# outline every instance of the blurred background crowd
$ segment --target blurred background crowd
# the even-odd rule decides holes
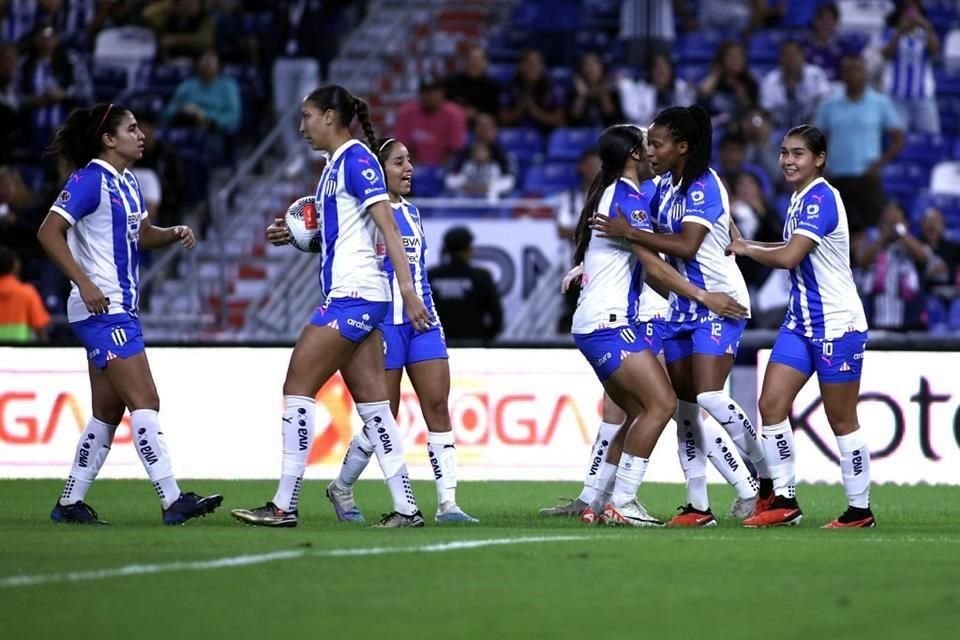
[[[828,177],[843,196],[854,236],[851,256],[873,329],[960,332],[960,3],[956,0],[535,0],[490,2],[301,0],[0,0],[0,243],[13,251],[9,273],[0,274],[0,325],[4,324],[4,277],[33,283],[48,313],[62,314],[67,285],[40,253],[33,235],[67,176],[42,157],[52,133],[72,107],[105,100],[132,108],[147,137],[147,150],[136,170],[157,225],[193,221],[206,236],[208,195],[280,120],[291,118],[281,135],[288,149],[287,176],[315,171],[295,149],[300,144],[290,112],[308,90],[334,76],[349,35],[389,9],[431,10],[429,23],[385,25],[387,29],[409,28],[408,48],[371,73],[362,61],[344,60],[338,81],[370,102],[377,129],[408,144],[417,165],[413,197],[479,201],[490,207],[469,209],[477,216],[555,215],[558,235],[570,239],[588,187],[600,164],[591,147],[603,127],[622,121],[645,125],[666,105],[700,103],[712,113],[715,130],[714,166],[729,191],[732,215],[748,238],[778,241],[789,197],[777,166],[782,132],[807,121],[825,130],[829,145]],[[787,299],[783,276],[745,260],[741,265],[754,297],[754,327],[776,327]],[[551,207],[497,207],[518,197],[545,199]],[[449,214],[440,206],[424,209],[426,217]],[[445,49],[437,34],[454,34]]]

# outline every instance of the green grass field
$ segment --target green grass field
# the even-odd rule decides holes
[[[844,503],[841,487],[803,486],[799,494],[807,518],[799,529],[745,530],[727,518],[710,530],[621,530],[537,518],[536,509],[577,491],[576,485],[555,483],[460,483],[459,503],[482,520],[481,525],[400,530],[376,530],[337,523],[323,495],[324,482],[305,482],[298,529],[271,530],[243,527],[228,517],[229,508],[256,506],[272,496],[275,482],[182,482],[185,489],[225,494],[224,508],[212,516],[174,529],[161,526],[158,504],[147,481],[98,481],[88,499],[112,525],[100,528],[53,525],[47,515],[60,489],[60,481],[0,481],[0,637],[10,640],[53,638],[129,639],[176,638],[546,638],[941,638],[955,635],[960,617],[960,488],[876,486],[872,498],[880,526],[873,530],[822,531],[819,526],[839,513]],[[652,513],[667,517],[681,501],[680,485],[644,485],[640,496]],[[389,507],[382,482],[362,482],[357,499],[370,521]],[[415,483],[424,513],[432,516],[436,501],[432,483]],[[726,487],[710,487],[716,512],[724,511],[733,496]],[[225,559],[240,556],[252,564],[230,567]],[[26,585],[12,576],[46,576]],[[486,541],[470,548],[450,548],[466,541]]]

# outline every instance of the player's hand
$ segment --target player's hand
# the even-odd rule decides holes
[[[431,327],[431,317],[420,296],[412,288],[408,288],[401,291],[404,308],[415,330],[420,331],[425,331]]]
[[[581,278],[583,273],[583,265],[579,264],[572,268],[562,279],[560,290],[562,294],[567,292],[573,283]]]
[[[746,242],[740,236],[732,241],[725,251],[725,255],[736,255],[741,256],[746,254],[748,246]]]
[[[626,217],[619,204],[617,204],[617,216],[612,218],[599,213],[595,213],[590,222],[591,228],[598,232],[598,237],[605,238],[628,238],[631,230],[631,227]]]
[[[197,242],[195,235],[191,228],[185,225],[178,225],[173,228],[175,237],[177,238],[182,246],[187,249],[191,249],[196,246]]]
[[[711,292],[703,292],[698,301],[705,306],[712,312],[720,316],[735,319],[742,319],[747,317],[747,309],[733,298],[725,293]]]
[[[88,311],[93,314],[102,314],[107,313],[109,306],[109,299],[105,297],[100,289],[94,283],[88,282],[78,285],[80,296]]]
[[[271,225],[266,228],[266,238],[273,246],[282,246],[290,243],[290,235],[283,219],[281,218],[276,218]]]

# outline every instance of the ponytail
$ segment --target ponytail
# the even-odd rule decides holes
[[[712,125],[709,113],[699,105],[687,107],[669,107],[658,114],[652,126],[662,126],[668,129],[676,142],[685,141],[689,145],[681,179],[680,193],[685,194],[688,187],[708,171],[712,156]]]
[[[369,117],[368,104],[360,98],[353,97],[353,102],[354,108],[359,124],[360,124],[369,147],[376,155],[378,147],[376,135]]]
[[[352,120],[356,116],[363,130],[368,145],[373,153],[377,153],[376,136],[370,120],[368,106],[362,99],[354,97],[344,87],[337,85],[327,85],[316,89],[307,96],[306,100],[310,102],[320,111],[333,110],[337,113],[341,126],[345,128],[349,127]]]
[[[45,155],[63,162],[71,169],[81,168],[100,155],[104,148],[102,137],[104,133],[114,135],[127,109],[118,105],[100,103],[89,109],[77,108],[70,112],[66,120],[55,132],[52,140],[45,151]]]
[[[592,236],[590,225],[590,220],[594,214],[605,189],[617,179],[618,175],[613,175],[604,166],[594,179],[590,187],[576,227],[574,236],[575,242],[575,250],[573,260],[573,266],[582,264]]]

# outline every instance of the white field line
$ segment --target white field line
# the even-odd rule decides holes
[[[53,574],[21,575],[8,576],[0,578],[0,588],[12,588],[54,583],[92,581],[120,577],[136,576],[170,572],[198,571],[247,566],[306,557],[346,557],[412,553],[433,553],[487,547],[491,546],[587,540],[593,537],[581,535],[543,536],[470,540],[402,547],[381,547],[347,548],[311,551],[304,549],[281,551],[261,554],[226,557],[202,561],[183,561],[153,564],[136,564],[113,568]]]

